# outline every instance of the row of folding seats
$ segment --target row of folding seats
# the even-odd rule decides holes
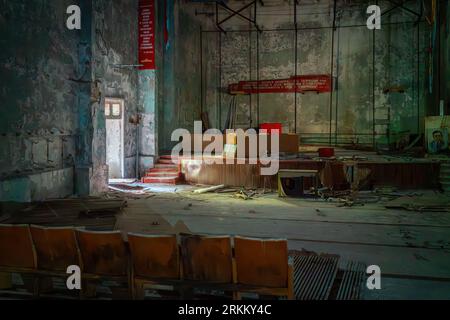
[[[288,264],[287,242],[283,240],[266,240],[224,236],[225,237],[190,235],[148,235],[129,233],[125,242],[121,232],[95,232],[71,228],[51,228],[23,225],[0,225],[0,272],[28,273],[37,276],[67,276],[66,271],[68,266],[77,265],[81,268],[83,281],[106,279],[126,282],[133,298],[143,298],[145,287],[157,284],[186,287],[203,287],[232,292],[235,299],[240,299],[240,292],[252,292],[267,295],[293,297],[292,278],[292,269]]]

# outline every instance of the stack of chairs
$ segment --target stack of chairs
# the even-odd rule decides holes
[[[227,297],[240,300],[244,294],[249,293],[261,296],[272,296],[294,298],[292,267],[288,263],[287,241],[275,239],[255,239],[240,237],[188,235],[150,235],[129,233],[125,242],[121,232],[96,232],[70,228],[46,228],[37,226],[17,225],[0,225],[0,273],[14,273],[30,275],[34,278],[32,295],[37,298],[41,295],[43,278],[53,277],[68,278],[67,267],[74,265],[80,267],[82,279],[82,288],[79,293],[79,299],[95,298],[95,289],[99,283],[109,282],[120,284],[125,288],[125,298],[144,299],[146,289],[165,290],[176,294],[178,298],[193,298],[198,291],[214,296],[218,292]]]

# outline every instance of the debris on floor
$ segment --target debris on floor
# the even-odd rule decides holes
[[[430,212],[450,212],[450,197],[448,197],[443,194],[435,194],[437,195],[419,196],[403,196],[388,202],[385,205],[386,208],[405,209],[405,210],[423,212],[427,211]]]
[[[364,202],[359,201],[355,200],[347,199],[339,199],[337,206],[338,207],[350,207],[359,206],[363,206],[365,205]]]
[[[190,234],[192,233],[185,223],[183,221],[179,220],[173,225],[165,219],[160,215],[156,214],[151,214],[147,216],[142,220],[135,217],[128,217],[126,208],[123,215],[118,216],[113,230],[118,230],[122,231],[124,239],[127,239],[127,234],[131,232],[131,233],[135,233],[151,235],[162,235],[185,234]]]
[[[257,193],[255,191],[251,191],[247,192],[243,187],[239,192],[235,193],[233,197],[236,198],[244,200],[250,200],[254,198],[254,197]]]
[[[329,188],[322,188],[318,190],[318,194],[320,197],[321,198],[325,200],[329,200],[335,198],[341,198],[346,197],[351,195],[351,190],[336,191]]]
[[[223,189],[227,186],[223,185],[217,185],[219,186],[214,186],[200,189],[194,190],[193,193],[198,194],[202,194],[212,192],[219,191],[217,190]]]
[[[224,194],[225,193],[235,193],[239,191],[241,189],[237,188],[227,188],[225,189],[217,190],[216,193]]]
[[[23,204],[19,207],[3,208],[10,217],[1,222],[7,224],[31,224],[45,226],[82,226],[91,229],[102,230],[111,229],[115,222],[116,216],[128,203],[121,199],[84,198],[70,198],[68,199],[55,200],[36,203]]]
[[[139,185],[131,184],[111,184],[108,188],[114,191],[125,193],[138,194],[143,194],[147,193],[152,189],[149,187],[144,187]]]

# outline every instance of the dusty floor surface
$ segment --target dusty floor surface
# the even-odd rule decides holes
[[[233,197],[233,193],[223,193],[194,194],[192,186],[160,187],[153,187],[148,188],[149,196],[128,199],[128,206],[118,218],[115,228],[128,232],[162,233],[185,232],[219,235],[234,235],[288,239],[289,249],[338,254],[344,259],[358,260],[367,264],[380,266],[382,274],[382,290],[365,291],[365,299],[450,299],[450,212],[417,212],[405,210],[386,209],[383,200],[373,201],[373,195],[367,196],[364,204],[351,207],[339,207],[337,203],[311,199],[310,200],[280,198],[274,193],[262,194],[250,200],[244,200]],[[430,191],[423,191],[427,196],[439,198],[443,195]]]

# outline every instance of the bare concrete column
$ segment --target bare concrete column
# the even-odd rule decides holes
[[[154,167],[156,160],[158,150],[157,145],[157,128],[156,121],[157,117],[156,106],[156,70],[143,70],[139,72],[139,104],[141,115],[141,120],[139,129],[140,131],[139,135],[140,139],[139,144],[139,168],[140,176],[143,176],[146,170]]]

